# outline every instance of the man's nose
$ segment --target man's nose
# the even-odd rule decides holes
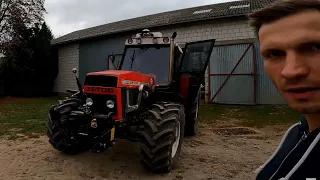
[[[281,72],[281,74],[284,78],[288,79],[299,78],[307,76],[309,72],[309,69],[305,59],[300,55],[296,53],[288,53],[286,56],[286,57],[283,68]]]

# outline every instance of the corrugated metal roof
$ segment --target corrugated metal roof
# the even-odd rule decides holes
[[[52,39],[52,44],[58,44],[81,40],[95,37],[130,31],[135,30],[140,30],[146,28],[160,27],[161,26],[177,24],[216,19],[219,18],[223,18],[246,15],[254,10],[262,7],[264,5],[270,3],[275,0],[243,0],[241,1],[236,1],[224,3],[207,5],[184,9],[166,12],[144,16],[125,20],[102,25],[81,30],[73,32],[53,40]]]

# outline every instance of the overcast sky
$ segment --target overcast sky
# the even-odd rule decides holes
[[[58,37],[74,31],[90,27],[135,17],[179,9],[217,3],[234,1],[236,0],[45,0],[45,7],[48,13],[44,18],[50,27],[55,37]]]

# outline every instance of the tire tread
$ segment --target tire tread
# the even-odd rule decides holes
[[[177,103],[167,102],[159,102],[152,105],[149,111],[149,115],[145,122],[144,130],[141,132],[142,138],[140,145],[141,155],[141,163],[146,169],[155,173],[160,173],[169,172],[177,164],[178,158],[180,154],[181,148],[181,143],[183,138],[184,128],[184,110],[183,106]],[[180,142],[178,151],[176,155],[172,160],[171,156],[171,147],[175,140],[175,135],[174,137],[175,129],[175,124],[177,120],[180,121]]]

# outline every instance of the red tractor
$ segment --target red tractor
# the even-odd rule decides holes
[[[215,39],[197,42],[186,43],[183,49],[175,42],[176,32],[170,37],[163,37],[161,32],[151,32],[147,28],[133,38],[126,39],[124,54],[119,62],[115,62],[115,58],[110,58],[116,70],[110,70],[88,73],[82,86],[76,75],[78,90],[66,90],[73,94],[69,97],[60,101],[50,109],[47,133],[51,145],[59,151],[69,154],[77,154],[90,149],[94,152],[102,152],[113,145],[117,139],[126,139],[132,141],[139,141],[141,152],[141,165],[151,172],[169,172],[177,164],[184,136],[192,136],[196,134],[198,126],[198,116],[201,92],[200,91],[205,71],[208,64],[215,41]],[[75,74],[76,69],[72,69]]]

